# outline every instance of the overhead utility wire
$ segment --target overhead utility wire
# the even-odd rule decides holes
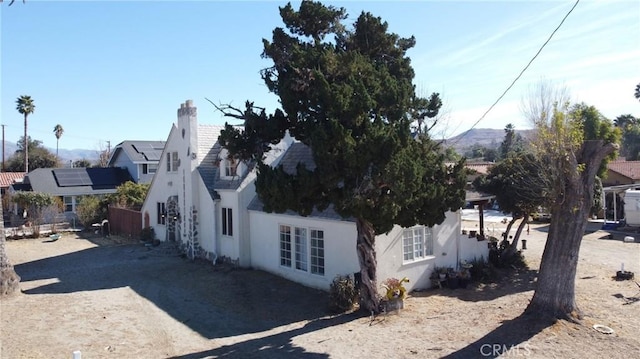
[[[541,52],[543,49],[549,42],[554,35],[560,28],[568,17],[576,7],[581,0],[577,0],[573,6],[564,17],[560,23],[553,31],[548,38],[528,63],[506,89],[490,107],[486,111],[471,127],[471,128],[463,133],[461,137],[458,138],[454,144],[456,144],[472,129],[481,121],[484,119],[484,118],[495,106],[506,94],[514,85],[517,81],[524,73]]]

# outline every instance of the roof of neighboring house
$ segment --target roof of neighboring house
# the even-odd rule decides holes
[[[197,169],[212,199],[218,199],[219,195],[215,190],[219,169],[217,165],[218,156],[221,149],[218,139],[220,132],[225,127],[221,126],[198,124],[197,135],[198,146],[196,156],[199,162]]]
[[[109,163],[110,166],[114,162],[116,158],[122,154],[124,154],[134,163],[139,163],[158,162],[159,160],[165,145],[165,141],[146,141],[128,140],[122,142],[115,147]]]
[[[25,176],[25,172],[0,172],[0,188],[7,188],[18,180],[22,180]]]
[[[640,161],[613,161],[606,164],[609,171],[615,172],[621,175],[631,179],[635,181],[636,180],[640,180]]]
[[[25,189],[29,187],[32,191],[46,193],[57,196],[88,195],[107,194],[114,193],[117,187],[132,179],[128,171],[122,168],[108,167],[106,168],[40,168],[29,172],[26,176],[23,184],[19,186],[14,185],[14,190],[21,188]]]
[[[474,170],[479,174],[485,175],[488,174],[489,169],[495,164],[491,162],[479,162],[477,163],[467,163],[466,162],[465,167],[469,169]]]

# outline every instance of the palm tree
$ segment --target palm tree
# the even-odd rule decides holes
[[[16,101],[17,105],[16,108],[20,114],[23,114],[24,118],[24,158],[25,172],[29,172],[28,161],[28,143],[27,128],[28,116],[35,111],[35,105],[33,100],[29,95],[24,95],[19,97]]]
[[[59,140],[62,135],[64,131],[63,127],[59,124],[57,124],[54,128],[54,130],[53,131],[57,140],[56,145],[56,157],[58,157],[58,146]]]

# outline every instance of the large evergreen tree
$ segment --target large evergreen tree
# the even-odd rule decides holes
[[[361,308],[378,312],[375,235],[390,231],[395,224],[407,227],[419,224],[430,226],[443,222],[447,211],[460,209],[464,200],[465,170],[462,161],[451,167],[445,166],[443,154],[424,132],[415,140],[410,130],[410,123],[437,115],[441,102],[436,93],[425,99],[416,97],[413,82],[414,72],[406,53],[416,43],[414,38],[402,38],[388,31],[387,23],[369,13],[361,13],[349,31],[342,22],[346,19],[345,9],[326,6],[318,2],[303,1],[296,12],[290,4],[279,9],[285,28],[274,28],[272,41],[263,40],[264,48],[263,57],[273,60],[273,65],[261,72],[268,89],[279,97],[282,109],[270,115],[247,102],[246,110],[231,115],[245,120],[245,128],[243,132],[227,125],[220,138],[221,142],[234,155],[243,160],[254,160],[258,162],[257,192],[266,210],[280,212],[290,209],[308,216],[314,207],[322,211],[331,205],[343,218],[355,218],[357,229],[357,251],[361,269]],[[267,144],[278,142],[286,130],[311,149],[315,165],[308,167],[299,164],[296,175],[287,173],[280,167],[272,168],[261,162]]]
[[[7,160],[6,167],[7,171],[14,172],[19,172],[24,170],[24,155],[28,150],[29,171],[39,168],[52,168],[59,167],[59,161],[56,155],[55,155],[42,145],[42,142],[38,140],[33,140],[28,136],[28,146],[24,146],[24,138],[20,139],[17,144],[17,151]]]

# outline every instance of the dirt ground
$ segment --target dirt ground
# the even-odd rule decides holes
[[[0,302],[0,358],[71,358],[74,351],[80,351],[83,359],[102,358],[492,358],[502,352],[502,357],[553,358],[640,358],[640,302],[631,302],[629,298],[640,297],[640,288],[632,281],[616,281],[612,279],[623,261],[626,269],[640,274],[640,244],[604,239],[608,233],[599,231],[586,235],[582,244],[577,280],[577,302],[586,315],[582,326],[563,322],[539,323],[522,314],[533,293],[536,275],[546,236],[546,225],[532,225],[524,253],[531,269],[519,272],[509,279],[490,284],[476,284],[466,289],[435,289],[412,293],[400,312],[374,317],[356,313],[335,316],[327,314],[327,294],[303,287],[260,271],[234,269],[201,261],[192,262],[183,258],[171,246],[146,247],[140,243],[127,243],[119,239],[85,238],[69,233],[53,243],[38,239],[8,241],[7,247],[10,258],[22,280],[22,293]],[[614,330],[614,334],[603,334],[593,329],[594,324],[606,325]]]

